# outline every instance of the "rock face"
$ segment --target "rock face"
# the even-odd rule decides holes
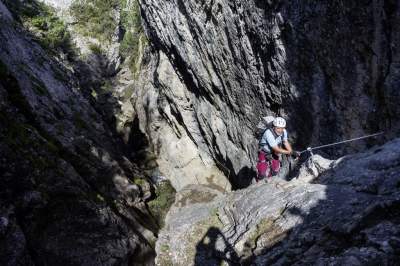
[[[153,58],[142,68],[149,71],[142,70],[142,77],[140,89],[134,91],[132,101],[138,118],[140,122],[139,129],[148,136],[150,149],[156,154],[159,171],[171,180],[173,186],[179,190],[189,184],[205,184],[216,185],[225,190],[230,190],[230,183],[225,177],[223,172],[218,168],[212,157],[200,131],[199,123],[204,123],[208,121],[206,113],[211,109],[211,105],[205,105],[202,113],[194,111],[196,107],[190,102],[197,99],[189,92],[179,78],[166,56],[161,51],[157,58]],[[170,100],[177,98],[179,102],[170,106]],[[222,120],[218,119],[222,131],[225,127]],[[203,118],[197,117],[197,115],[204,116]]]
[[[269,183],[258,183],[244,190],[240,190],[225,195],[213,188],[197,186],[188,187],[180,192],[174,205],[167,216],[166,225],[160,234],[156,246],[157,256],[156,265],[230,265],[327,265],[364,265],[369,264],[394,265],[400,256],[400,229],[399,225],[400,213],[400,197],[398,188],[400,183],[400,139],[396,139],[386,144],[363,153],[345,157],[335,161],[330,161],[314,155],[314,166],[310,168],[304,165],[297,177],[288,182],[282,181],[273,181]]]
[[[271,114],[279,114],[289,119],[289,133],[300,145],[321,144],[387,129],[389,134],[381,140],[396,136],[400,128],[398,103],[399,99],[398,49],[400,11],[397,1],[365,1],[357,4],[339,1],[321,1],[317,3],[310,1],[227,1],[223,0],[189,1],[174,0],[170,1],[140,0],[145,30],[153,47],[141,74],[146,83],[137,88],[135,104],[142,132],[150,138],[150,146],[159,157],[160,170],[172,179],[176,187],[183,187],[177,182],[203,183],[211,173],[197,170],[199,166],[217,167],[227,175],[235,188],[246,186],[254,174],[253,168],[257,146],[253,131],[261,116]],[[339,154],[364,148],[367,142],[357,142],[326,152]],[[178,162],[171,160],[176,154],[186,154]],[[187,177],[188,168],[193,173]]]
[[[12,17],[5,6],[0,1],[0,106],[0,170],[1,174],[0,199],[0,265],[116,265],[151,264],[154,258],[154,253],[150,244],[154,239],[152,222],[149,218],[143,204],[141,188],[132,182],[133,178],[141,175],[136,166],[124,156],[121,142],[114,135],[102,118],[82,95],[82,91],[72,73],[47,54]]]
[[[153,90],[158,98],[152,101],[158,102],[158,120],[166,121],[170,128],[180,129],[173,137],[183,140],[194,148],[190,156],[202,160],[204,165],[217,166],[227,174],[236,188],[249,184],[252,173],[252,165],[256,144],[253,134],[253,127],[268,108],[277,112],[284,96],[288,96],[290,92],[280,85],[287,83],[287,77],[281,75],[283,71],[278,72],[270,83],[265,76],[269,75],[267,65],[282,70],[283,62],[279,53],[274,53],[269,57],[258,54],[274,37],[270,33],[274,31],[274,27],[266,24],[258,25],[247,24],[234,14],[238,12],[253,12],[256,18],[264,17],[264,10],[255,8],[251,1],[244,4],[229,3],[193,2],[172,1],[160,3],[156,1],[141,1],[145,28],[149,38],[157,51],[155,56],[159,58],[152,75],[155,89],[145,87],[144,91]],[[253,47],[247,32],[246,26],[254,26],[253,32],[260,32],[260,46]],[[175,77],[173,82],[158,81],[165,78],[167,74]],[[151,137],[154,142],[158,139],[156,130]],[[169,72],[160,72],[168,66]],[[223,164],[228,170],[219,165]],[[283,47],[277,45],[278,50]],[[242,13],[242,19],[246,18]],[[160,135],[165,137],[165,133]]]
[[[287,52],[287,72],[291,78],[293,86],[304,93],[302,100],[303,106],[311,115],[313,132],[310,139],[313,143],[334,141],[339,137],[351,137],[384,130],[388,130],[388,137],[398,136],[400,125],[398,121],[399,109],[395,103],[399,101],[399,70],[398,59],[400,55],[399,43],[400,33],[399,23],[400,19],[400,7],[398,1],[363,1],[356,3],[336,1],[320,1],[316,4],[310,1],[289,1],[276,8],[281,13],[284,23],[282,30],[282,34]],[[348,145],[347,152],[364,146],[366,142],[358,142]]]

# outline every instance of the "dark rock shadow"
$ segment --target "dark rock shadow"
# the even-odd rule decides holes
[[[82,97],[78,96],[78,90],[72,95],[48,93],[53,81],[58,80],[65,85],[66,90],[78,85],[78,81],[72,76],[72,72],[68,70],[50,56],[41,48],[24,35],[24,29],[16,23],[11,25],[2,21],[0,35],[2,40],[8,39],[17,40],[15,47],[6,42],[1,42],[0,57],[0,152],[1,156],[0,169],[1,174],[0,197],[0,239],[7,231],[16,232],[17,239],[12,237],[0,242],[0,265],[77,265],[94,264],[112,264],[131,265],[141,265],[140,260],[153,261],[155,256],[150,240],[144,232],[150,233],[156,231],[151,219],[138,200],[141,196],[137,186],[128,181],[140,174],[136,166],[126,159],[122,147],[122,141],[113,134],[112,127],[104,117],[100,117],[99,109],[93,110]],[[17,71],[11,66],[18,62],[25,62],[31,60],[31,68],[37,68],[41,72],[41,66],[47,66],[48,81],[32,70]],[[16,47],[16,51],[33,53],[31,58],[18,61],[11,57],[10,51]],[[19,250],[26,250],[33,262],[18,263]],[[36,82],[40,87],[33,97],[30,92]],[[84,87],[81,92],[85,98],[89,95],[90,89]],[[5,246],[12,251],[8,255],[3,252]],[[35,105],[35,99],[39,99],[40,105]]]
[[[246,166],[246,167],[241,168],[236,177],[236,181],[237,180],[235,188],[238,189],[242,189],[247,187],[251,185],[254,176],[255,178],[256,174],[256,173],[253,169]]]
[[[217,161],[221,162],[225,162],[223,167],[221,167],[221,163],[217,163],[217,165],[222,172],[228,177],[229,182],[232,186],[232,190],[236,190],[245,188],[249,186],[252,182],[254,176],[255,177],[256,176],[256,172],[251,168],[247,166],[241,168],[237,174],[235,174],[235,172],[233,164],[229,157],[225,160],[221,159],[222,158],[217,158]]]
[[[289,156],[283,155],[281,161],[281,168],[278,174],[275,178],[277,178],[281,180],[289,181],[295,177],[298,172],[299,166],[302,164],[299,164],[300,160],[301,159],[296,159],[291,156]]]
[[[231,266],[236,265],[240,265],[238,256],[233,247],[229,243],[225,237],[219,229],[215,227],[210,227],[207,232],[201,240],[197,243],[196,248],[196,253],[194,265],[196,266],[211,265],[220,265],[224,262]]]

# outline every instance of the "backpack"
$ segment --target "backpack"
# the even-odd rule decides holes
[[[261,121],[257,124],[255,132],[255,136],[258,141],[260,142],[262,137],[266,130],[267,130],[273,127],[273,125],[272,124],[275,118],[274,116],[264,116],[266,117],[262,117]]]

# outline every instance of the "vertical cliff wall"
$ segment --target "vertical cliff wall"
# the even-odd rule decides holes
[[[304,96],[301,100],[304,108],[309,111],[313,123],[310,141],[314,143],[335,141],[339,138],[346,138],[386,130],[389,138],[399,134],[399,109],[396,105],[399,100],[399,67],[398,63],[399,51],[398,43],[400,35],[399,22],[400,17],[398,1],[363,1],[355,3],[340,1],[324,1],[316,3],[308,1],[291,1],[282,3],[279,9],[282,15],[284,23],[282,34],[288,53],[287,71],[290,75],[292,84],[300,91],[304,92]],[[349,152],[365,147],[365,142],[358,142],[339,149]]]
[[[180,187],[185,182],[204,183],[211,174],[200,169],[217,167],[227,175],[235,188],[245,186],[252,175],[257,143],[253,135],[254,127],[261,116],[268,114],[281,115],[288,119],[290,135],[299,146],[324,143],[388,129],[392,136],[399,133],[399,109],[396,103],[399,99],[397,65],[399,32],[398,28],[399,8],[396,1],[367,1],[355,4],[342,1],[325,1],[316,3],[309,1],[225,1],[221,0],[197,1],[164,1],[140,0],[144,26],[151,45],[142,76],[147,80],[138,90],[134,101],[142,131],[146,133],[151,141],[150,145],[159,157],[160,169]],[[367,143],[363,142],[341,147],[329,153],[336,154],[362,149]]]

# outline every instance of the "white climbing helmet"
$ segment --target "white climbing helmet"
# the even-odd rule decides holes
[[[273,126],[277,127],[281,127],[282,128],[286,127],[286,120],[284,118],[280,117],[276,117],[273,122]]]

